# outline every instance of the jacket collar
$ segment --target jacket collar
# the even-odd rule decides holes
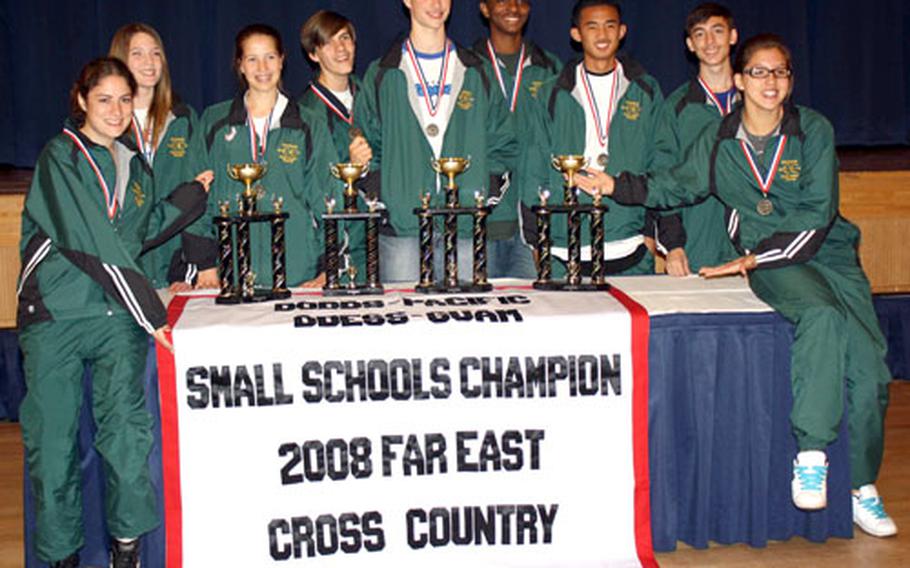
[[[803,139],[805,135],[800,126],[800,114],[797,106],[789,100],[784,103],[784,113],[780,128],[780,134]],[[721,124],[717,135],[718,139],[730,139],[735,138],[742,121],[743,103],[741,102],[736,105],[731,113],[725,117]]]
[[[302,129],[305,127],[301,116],[299,107],[288,94],[282,90],[278,90],[280,94],[287,98],[288,102],[282,114],[278,125],[283,128]],[[244,101],[244,97],[245,91],[238,91],[232,101],[229,113],[227,119],[228,124],[237,126],[245,124],[247,120],[247,113]]]

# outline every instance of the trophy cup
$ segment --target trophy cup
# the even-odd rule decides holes
[[[383,289],[379,277],[380,268],[379,257],[379,226],[387,220],[387,210],[379,208],[379,201],[375,198],[367,199],[368,210],[364,213],[357,208],[357,192],[353,184],[369,169],[367,165],[346,162],[330,165],[332,175],[345,183],[344,196],[344,208],[342,212],[335,212],[335,198],[326,197],[326,213],[321,216],[324,222],[325,240],[326,283],[322,293],[327,296],[348,295],[383,294]],[[357,285],[356,278],[360,270],[350,262],[341,270],[338,230],[338,221],[364,223],[366,227],[365,243],[366,249],[366,282],[362,285]],[[343,287],[339,281],[343,271],[347,278],[347,284]]]
[[[605,232],[603,215],[609,208],[602,203],[602,197],[599,193],[594,196],[592,205],[579,205],[575,177],[587,164],[587,160],[582,155],[559,155],[551,157],[551,165],[565,177],[564,200],[563,205],[551,205],[547,203],[549,192],[540,191],[540,204],[531,208],[537,217],[538,238],[537,236],[538,278],[533,284],[536,289],[571,291],[596,291],[610,289],[605,280],[605,268],[603,246]],[[565,281],[552,281],[552,241],[550,233],[553,214],[565,214],[567,219],[567,275]],[[582,282],[581,239],[582,218],[585,214],[591,218],[591,251],[592,269],[591,282],[587,283]]]
[[[421,206],[413,210],[418,217],[420,250],[420,280],[415,289],[420,292],[429,293],[450,293],[487,291],[493,288],[487,280],[486,219],[493,209],[486,205],[481,193],[476,191],[474,207],[460,207],[459,190],[454,178],[469,168],[471,163],[470,158],[452,157],[431,160],[431,167],[437,174],[444,175],[449,179],[445,187],[445,206],[440,208],[430,207],[431,194],[427,193],[421,196]],[[460,283],[458,277],[458,254],[457,250],[458,228],[458,216],[471,215],[473,220],[473,268],[472,281],[468,283]],[[444,218],[443,228],[444,274],[441,283],[434,280],[433,259],[433,219],[440,216]]]
[[[216,299],[217,304],[232,304],[265,301],[290,297],[286,284],[286,260],[285,227],[289,214],[282,212],[283,199],[279,197],[273,201],[273,213],[258,213],[258,201],[263,193],[262,187],[253,187],[253,183],[262,178],[267,172],[266,164],[259,163],[244,163],[240,164],[228,164],[227,171],[230,178],[244,183],[244,190],[238,197],[237,214],[231,214],[229,201],[219,202],[220,214],[213,219],[217,229],[219,248],[219,267],[221,286],[220,294]],[[256,275],[252,269],[252,253],[250,225],[256,223],[269,223],[271,231],[270,248],[271,255],[272,289],[258,289],[255,285]],[[235,256],[237,267],[236,274],[234,268]]]
[[[352,213],[357,212],[357,206],[356,202],[357,194],[353,184],[368,170],[368,165],[353,163],[338,163],[331,166],[331,170],[332,175],[346,184],[344,191],[344,207],[346,212]]]

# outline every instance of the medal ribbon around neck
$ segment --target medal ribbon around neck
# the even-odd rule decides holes
[[[718,110],[722,116],[725,116],[732,111],[734,96],[732,95],[728,96],[727,100],[726,109],[721,105],[719,100],[715,94],[702,79],[701,77],[698,77],[698,81],[709,99]]]
[[[63,128],[63,133],[70,137],[85,157],[96,176],[99,184],[104,194],[106,208],[109,219],[113,220],[117,213],[118,206],[115,194],[110,191],[98,165],[76,133],[67,128]]]
[[[349,125],[353,125],[353,109],[349,112],[342,104],[340,108],[327,96],[321,91],[323,87],[313,82],[310,87],[314,94],[342,120]],[[352,96],[354,93],[353,84],[351,84],[351,88]]]
[[[514,113],[517,105],[518,94],[522,80],[525,60],[525,46],[523,42],[518,60],[517,67],[514,76],[515,78],[511,96],[511,99],[507,92],[503,75],[500,69],[500,65],[499,60],[494,51],[492,43],[488,39],[487,44],[488,53],[491,59],[492,66],[503,95],[509,103],[510,112]]]
[[[252,116],[248,110],[247,124],[249,132],[251,153],[254,163],[259,163],[264,157],[266,152],[269,132],[275,106],[273,106],[268,116],[264,125],[263,133],[260,136],[256,131]],[[257,145],[257,136],[260,142]],[[277,99],[276,104],[277,107]]]
[[[131,120],[134,136],[141,154],[145,157],[147,163],[151,166],[154,158],[155,150],[151,142],[151,130],[147,133],[143,130],[136,115],[134,114]]]
[[[597,133],[598,141],[603,149],[607,148],[610,126],[613,115],[615,111],[615,96],[618,89],[618,79],[617,75],[620,69],[618,61],[612,72],[612,82],[606,120],[602,120],[598,105],[590,81],[589,74],[582,64],[582,70],[583,84],[587,100],[591,111],[595,120]],[[604,128],[601,132],[601,124],[604,123]]]
[[[782,135],[779,140],[775,151],[771,166],[764,180],[761,175],[751,151],[744,140],[740,140],[740,146],[750,166],[753,176],[758,183],[763,196],[767,199],[771,184],[777,172],[787,141],[787,135]]]
[[[450,44],[447,38],[444,47],[443,63],[440,74],[439,85],[439,90],[437,95],[435,104],[431,102],[431,98],[425,76],[417,58],[410,38],[406,41],[405,46],[412,64],[417,76],[425,97],[425,101],[430,117],[435,117],[438,111],[440,102],[445,93],[445,84],[447,75],[450,52]]]

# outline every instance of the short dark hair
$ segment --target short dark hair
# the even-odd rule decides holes
[[[695,26],[705,22],[712,17],[720,17],[726,20],[727,24],[731,29],[735,27],[733,15],[731,11],[726,6],[712,2],[708,2],[697,5],[689,14],[686,19],[685,28],[686,36],[690,35]]]
[[[356,42],[356,33],[353,23],[345,17],[333,11],[325,10],[320,10],[315,13],[300,27],[300,43],[305,54],[314,54],[316,49],[328,43],[341,29],[347,29]]]
[[[71,115],[80,128],[84,125],[86,114],[79,103],[80,97],[87,102],[89,92],[108,76],[119,76],[124,78],[127,83],[132,94],[135,95],[137,90],[137,84],[135,79],[126,64],[116,57],[103,57],[92,60],[83,67],[70,92],[70,99]]]
[[[737,52],[733,65],[734,73],[743,73],[746,65],[754,54],[759,50],[768,49],[778,49],[783,55],[786,61],[787,67],[792,70],[792,57],[791,52],[780,35],[768,33],[763,33],[751,37],[743,43]]]
[[[616,1],[604,0],[578,0],[572,10],[572,16],[571,25],[576,28],[579,27],[580,21],[580,15],[582,10],[589,7],[600,6],[606,6],[613,7],[617,12],[620,22],[622,19],[622,11],[620,3]]]

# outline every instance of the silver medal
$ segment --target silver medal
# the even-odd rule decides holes
[[[769,199],[765,198],[758,201],[756,208],[757,212],[762,216],[766,216],[770,215],[773,211],[773,204]]]
[[[439,127],[435,124],[429,124],[426,128],[426,132],[428,136],[433,137],[437,136],[439,133]]]
[[[605,169],[606,169],[607,166],[609,162],[609,158],[607,154],[603,153],[604,154],[600,154],[597,158],[597,161],[598,165]]]

